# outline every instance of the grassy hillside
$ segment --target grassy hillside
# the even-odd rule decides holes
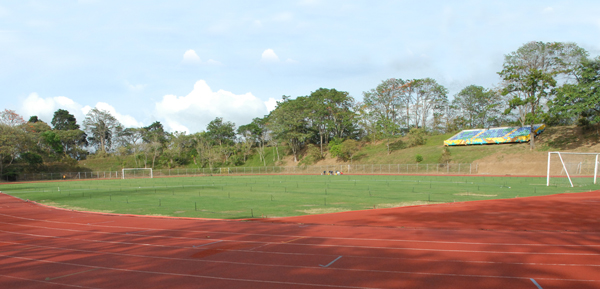
[[[511,165],[526,162],[545,162],[546,152],[553,151],[600,152],[599,137],[593,132],[584,132],[579,127],[570,126],[566,127],[551,127],[547,129],[536,139],[536,147],[535,151],[530,151],[528,143],[514,144],[462,146],[449,147],[451,163],[485,163],[495,167],[499,164]],[[411,164],[416,163],[416,155],[421,155],[423,159],[422,164],[431,164],[438,163],[443,152],[443,141],[451,137],[454,133],[440,135],[428,136],[424,145],[392,151],[388,156],[386,144],[383,142],[365,143],[353,159],[353,164]],[[135,167],[136,165],[133,157],[110,156],[110,157],[91,159],[80,161],[79,166],[95,171],[120,170],[121,167]],[[279,162],[277,158],[277,153],[274,148],[270,147],[265,150],[266,166],[283,165],[294,165],[293,157],[286,155],[287,149],[279,146]],[[255,167],[264,166],[257,153],[248,157],[242,167]],[[327,157],[314,165],[342,164],[346,163],[336,158]],[[198,168],[192,163],[184,167],[191,168]]]

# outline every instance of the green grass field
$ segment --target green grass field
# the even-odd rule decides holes
[[[229,219],[290,216],[393,207],[412,205],[523,197],[595,190],[600,189],[600,185],[593,185],[590,178],[575,179],[577,186],[571,189],[566,178],[552,179],[552,186],[546,187],[546,178],[505,177],[415,176],[370,175],[314,176],[280,175],[276,176],[222,176],[111,180],[44,182],[0,185],[0,191],[25,200],[29,199],[40,203],[69,209],[131,214]]]

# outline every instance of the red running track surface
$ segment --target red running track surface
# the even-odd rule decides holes
[[[374,210],[323,215],[247,221],[146,217],[79,212],[48,208],[0,193],[0,288],[289,288],[600,288],[600,191],[539,197]]]

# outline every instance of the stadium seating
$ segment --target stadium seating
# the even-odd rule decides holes
[[[526,142],[530,140],[530,126],[526,126],[522,127],[502,127],[486,129],[479,129],[465,130],[458,133],[444,142],[444,146],[465,145],[498,144],[505,143]],[[540,134],[545,128],[545,124],[536,124],[534,127],[534,131],[536,135]]]

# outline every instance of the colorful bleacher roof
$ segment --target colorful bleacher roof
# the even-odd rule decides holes
[[[458,133],[444,142],[445,146],[462,145],[493,144],[521,142],[526,142],[530,140],[530,126],[526,126],[522,127],[502,127],[486,129],[480,129],[464,130]],[[536,124],[534,127],[534,131],[538,136],[545,128],[545,124]]]

